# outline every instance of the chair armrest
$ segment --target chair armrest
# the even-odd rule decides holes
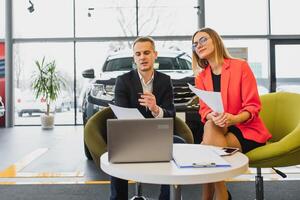
[[[175,131],[174,129],[175,134],[176,134],[181,137],[188,143],[193,144],[194,142],[194,140],[192,132],[188,126],[183,120],[176,116],[175,119]]]
[[[300,123],[295,129],[279,141],[271,143],[261,147],[255,149],[245,154],[249,157],[250,163],[257,162],[262,160],[275,159],[273,158],[284,156],[297,150],[300,150]]]
[[[96,122],[89,121],[86,125],[84,129],[84,140],[90,152],[91,153],[95,155],[100,157],[103,153],[107,151],[106,146],[107,146],[105,141],[104,140],[100,131],[96,124],[93,124]]]

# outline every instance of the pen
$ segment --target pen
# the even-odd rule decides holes
[[[198,168],[203,167],[203,168],[206,167],[216,167],[216,163],[192,163],[192,166],[195,167],[200,167]]]

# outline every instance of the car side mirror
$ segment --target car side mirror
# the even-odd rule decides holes
[[[95,78],[95,76],[94,69],[86,69],[88,70],[84,70],[82,73],[82,76],[85,78],[90,78],[91,79]]]

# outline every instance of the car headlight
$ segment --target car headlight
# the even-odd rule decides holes
[[[99,84],[95,83],[96,84],[92,84],[91,91],[91,93],[90,93],[92,97],[100,99],[103,94],[104,96],[106,92],[105,91],[104,85],[103,84]]]
[[[115,85],[106,85],[105,90],[107,95],[114,96],[114,93]]]

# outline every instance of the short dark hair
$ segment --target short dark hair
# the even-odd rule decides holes
[[[139,42],[150,42],[152,46],[154,51],[155,51],[155,42],[152,37],[148,36],[141,36],[143,37],[139,37],[136,39],[135,40],[133,43],[133,49],[135,45],[135,44]]]

